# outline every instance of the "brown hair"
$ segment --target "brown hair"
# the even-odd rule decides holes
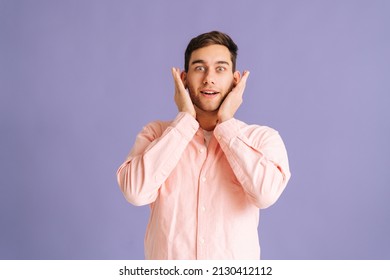
[[[227,34],[217,31],[210,31],[212,32],[205,33],[193,38],[189,43],[185,51],[185,72],[188,72],[189,64],[190,59],[192,52],[198,49],[212,45],[222,45],[228,48],[230,52],[231,56],[233,72],[235,71],[236,66],[236,62],[238,47],[234,42]]]

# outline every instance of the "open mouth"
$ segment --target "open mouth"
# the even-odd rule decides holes
[[[220,92],[215,91],[211,91],[205,90],[206,91],[201,91],[202,94],[209,95],[215,95],[219,93]]]

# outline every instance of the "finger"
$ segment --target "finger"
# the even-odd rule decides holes
[[[244,92],[246,86],[246,82],[250,73],[248,70],[244,70],[240,80],[237,84],[233,89],[232,92],[233,92],[238,95],[242,96]]]
[[[175,85],[176,88],[180,91],[185,90],[185,88],[182,80],[180,76],[181,71],[180,68],[172,68],[172,74],[174,79]]]
[[[241,79],[240,82],[243,81],[241,82],[246,83],[247,78],[248,79],[250,72],[248,70],[244,70],[246,71],[243,71],[243,74]]]
[[[176,86],[180,85],[178,83],[179,78],[179,74],[178,74],[180,70],[177,68],[172,68],[172,75]]]
[[[177,79],[178,71],[181,71],[176,68],[172,67],[171,71],[172,73],[173,78],[176,80]]]
[[[244,90],[244,89],[246,86],[246,82],[249,76],[250,72],[248,70],[244,70],[242,76],[239,82],[236,87],[238,91],[239,90]]]

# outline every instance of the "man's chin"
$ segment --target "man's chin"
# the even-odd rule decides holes
[[[212,114],[213,113],[217,113],[221,105],[217,106],[218,107],[212,106],[214,107],[206,106],[198,106],[194,105],[195,109],[198,114],[198,112],[201,113],[208,113]]]

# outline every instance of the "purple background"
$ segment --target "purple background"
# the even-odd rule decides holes
[[[289,152],[292,178],[285,192],[276,204],[262,212],[259,230],[263,259],[390,259],[390,188],[389,180],[390,152],[390,1],[209,1],[10,1],[0,0],[0,259],[142,259],[144,234],[149,212],[148,206],[134,207],[125,201],[116,182],[116,170],[125,158],[142,126],[155,119],[170,120],[176,115],[170,66],[183,67],[184,48],[193,36],[216,29],[229,33],[239,46],[238,69],[251,71],[242,106],[236,116],[245,122],[268,125],[280,131]]]

